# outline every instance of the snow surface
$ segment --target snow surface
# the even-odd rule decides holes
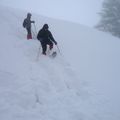
[[[0,11],[1,15],[0,22],[0,37],[1,35],[0,44],[0,120],[120,120],[120,97],[119,93],[120,89],[119,84],[120,86],[120,40],[107,34],[82,26],[78,24],[74,24],[70,22],[61,21],[33,14],[32,19],[36,20],[36,27],[37,31],[42,27],[44,23],[48,23],[53,34],[57,42],[60,49],[61,54],[59,54],[57,47],[53,48],[58,51],[58,56],[54,59],[39,54],[39,59],[37,59],[38,54],[40,45],[39,41],[35,40],[26,40],[26,31],[22,26],[22,22],[26,15],[27,11],[18,11],[20,10],[0,6]],[[34,33],[35,34],[34,26],[32,25]]]

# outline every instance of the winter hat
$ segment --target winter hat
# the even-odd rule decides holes
[[[27,13],[27,17],[31,17],[33,15],[31,13]]]
[[[48,29],[49,28],[48,24],[44,24],[43,27],[43,29]]]

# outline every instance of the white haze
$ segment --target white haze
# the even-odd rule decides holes
[[[69,21],[75,22],[86,25],[92,27],[95,25],[96,25],[100,18],[98,14],[99,11],[100,13],[101,7],[103,0],[2,0],[0,3],[5,5],[17,8],[24,9],[28,11],[34,12],[40,14],[54,18],[61,19]]]
[[[56,50],[58,54],[55,59],[51,59],[50,57],[41,55],[39,50],[40,44],[38,40],[26,40],[26,30],[22,26],[22,22],[26,14],[26,11],[18,11],[17,9],[13,9],[7,8],[0,6],[0,11],[1,15],[0,22],[0,78],[0,120],[120,120],[120,94],[119,96],[120,86],[120,40],[107,34],[89,28],[81,25],[63,21],[51,19],[33,14],[32,18],[36,21],[36,26],[37,30],[42,27],[44,23],[48,23],[51,30],[57,42],[60,49],[61,55],[58,50],[54,45],[54,50]],[[36,58],[39,52],[39,60],[36,60]],[[35,33],[34,25],[32,29]]]

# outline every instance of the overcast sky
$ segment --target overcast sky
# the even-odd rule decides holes
[[[24,9],[31,12],[31,11],[39,13],[39,14],[55,18],[62,19],[75,22],[86,25],[92,27],[98,22],[100,18],[98,14],[97,13],[101,10],[102,6],[102,4],[103,0],[0,0],[0,3],[13,7],[20,8]]]

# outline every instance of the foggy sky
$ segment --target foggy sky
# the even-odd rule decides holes
[[[35,12],[39,14],[54,18],[66,20],[79,23],[82,24],[92,27],[95,25],[96,25],[100,18],[98,14],[96,13],[100,12],[103,0],[1,0],[0,3],[5,5],[17,8],[24,9],[31,12]]]

